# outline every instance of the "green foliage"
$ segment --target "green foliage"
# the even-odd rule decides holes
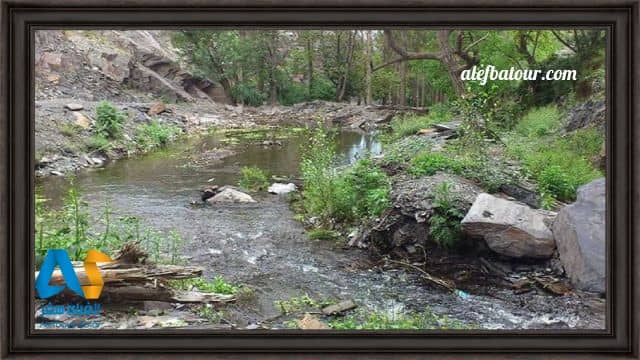
[[[334,218],[344,219],[351,216],[351,200],[346,188],[346,182],[339,175],[334,167],[335,149],[332,133],[319,126],[309,130],[308,142],[302,145],[301,173],[304,184],[303,189],[303,205],[306,212],[312,216],[318,216],[324,221]]]
[[[221,322],[224,318],[224,312],[215,308],[212,304],[208,303],[200,306],[198,313],[199,316],[205,319],[210,323],[217,324]]]
[[[578,187],[602,175],[602,173],[591,164],[591,159],[599,154],[605,137],[595,128],[580,129],[560,137],[557,132],[553,132],[558,126],[559,121],[556,117],[556,112],[546,107],[541,109],[533,109],[520,124],[517,132],[506,138],[508,153],[520,160],[528,176],[536,181],[545,207],[550,207],[553,203],[552,199],[557,199],[563,201],[574,201]]]
[[[170,284],[173,288],[181,290],[195,290],[208,293],[227,294],[234,294],[238,291],[240,287],[227,282],[224,278],[218,275],[214,277],[211,281],[206,280],[202,277],[178,280],[173,280]]]
[[[428,128],[437,123],[445,123],[450,121],[453,114],[448,109],[448,105],[441,103],[431,107],[427,115],[403,117],[404,118],[395,118],[391,121],[390,125],[392,132],[392,137],[388,140],[396,140],[403,137],[416,134],[419,130]]]
[[[166,262],[174,264],[178,263],[182,239],[176,231],[172,230],[168,233],[163,233],[150,228],[142,227],[138,218],[131,216],[125,216],[115,217],[109,202],[106,202],[100,216],[96,219],[90,216],[89,206],[82,198],[81,188],[71,185],[61,207],[53,208],[47,206],[48,201],[37,190],[35,199],[36,261],[39,265],[48,249],[64,249],[68,250],[70,258],[75,261],[83,260],[86,253],[89,249],[97,249],[106,253],[114,253],[121,248],[123,244],[130,242],[141,244],[155,262]]]
[[[561,114],[556,106],[550,105],[545,107],[535,108],[528,112],[518,123],[515,129],[518,134],[527,137],[540,137],[548,135],[554,132],[559,128],[561,120]]]
[[[307,294],[304,295],[283,300],[276,300],[273,304],[277,307],[281,313],[285,315],[297,313],[304,311],[315,310],[331,305],[336,302],[332,301],[322,300],[318,300],[314,299]]]
[[[68,137],[72,137],[78,135],[82,132],[83,128],[80,126],[76,124],[72,123],[64,123],[60,128],[60,133],[65,136]]]
[[[329,326],[335,330],[406,330],[437,329],[466,329],[470,327],[463,323],[435,313],[429,309],[426,309],[422,312],[411,312],[394,314],[390,313],[365,310],[358,310],[346,316],[334,318],[329,322]]]
[[[308,235],[310,239],[319,240],[333,240],[337,239],[340,235],[339,233],[333,230],[322,228],[315,228],[308,231]]]
[[[106,151],[110,149],[112,145],[112,141],[108,139],[104,136],[100,134],[95,134],[89,137],[85,145],[88,151]]]
[[[112,138],[118,138],[121,134],[126,117],[124,113],[120,111],[111,103],[107,101],[101,101],[96,108],[96,133],[105,137]]]
[[[430,238],[434,240],[441,246],[447,249],[451,249],[455,247],[459,240],[461,235],[461,220],[465,217],[465,212],[460,209],[460,201],[451,191],[451,184],[447,182],[443,182],[437,186],[433,203],[434,212],[429,219],[429,232]]]
[[[246,82],[240,82],[235,84],[231,90],[231,95],[233,99],[237,102],[246,104],[250,106],[259,106],[263,104],[267,99],[267,94],[257,89],[255,84],[251,84]]]
[[[141,125],[136,129],[135,140],[138,147],[146,151],[156,147],[163,147],[178,137],[183,132],[180,128],[174,125],[164,124],[157,121],[153,121],[149,123]]]
[[[246,166],[241,169],[241,178],[238,183],[240,187],[246,190],[255,192],[260,191],[264,191],[268,188],[269,184],[269,177],[266,171],[254,166]]]
[[[362,217],[378,217],[390,204],[389,196],[390,192],[390,183],[386,173],[374,164],[372,160],[368,159],[362,159],[357,162],[343,174],[346,184],[352,194],[355,216]]]
[[[335,152],[331,133],[320,128],[311,131],[309,143],[304,146],[301,167],[302,178],[304,182],[303,203],[306,212],[312,216],[317,216],[326,224],[332,220],[343,222],[348,222],[358,218],[379,216],[389,205],[390,184],[386,174],[369,159],[362,159],[349,168],[339,171],[334,167]]]
[[[425,152],[411,159],[411,164],[409,169],[409,173],[416,176],[429,176],[434,174],[438,171],[447,171],[456,174],[460,174],[466,165],[460,161],[454,158],[449,154],[437,152]]]

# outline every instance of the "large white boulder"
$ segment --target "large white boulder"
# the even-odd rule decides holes
[[[281,194],[286,194],[297,190],[296,185],[292,183],[285,184],[283,183],[274,183],[268,188],[268,192],[271,193],[280,195]]]
[[[484,239],[491,250],[502,255],[517,258],[547,258],[553,254],[555,247],[553,235],[546,223],[550,220],[550,213],[534,209],[518,203],[490,195],[486,193],[478,194],[478,196],[462,222],[462,230],[471,237]]]
[[[576,288],[586,291],[601,293],[605,292],[606,260],[605,227],[605,178],[600,178],[579,188],[576,202],[561,209],[553,227],[553,232],[558,248],[559,256],[567,274]]]
[[[212,197],[205,200],[210,203],[254,203],[256,202],[250,195],[229,187],[227,187]]]

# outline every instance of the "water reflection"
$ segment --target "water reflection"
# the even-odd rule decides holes
[[[236,184],[239,178],[240,169],[244,166],[257,166],[276,176],[296,177],[299,175],[300,147],[308,141],[303,133],[298,133],[281,141],[282,145],[263,146],[260,141],[238,146],[235,154],[217,161],[214,156],[209,156],[224,147],[225,136],[213,135],[200,138],[192,138],[163,150],[150,154],[113,162],[101,169],[82,171],[76,176],[75,182],[82,190],[89,202],[102,201],[106,198],[120,197],[133,199],[143,197],[147,200],[156,199],[193,196],[193,192],[208,183],[223,185]],[[337,154],[342,164],[351,163],[369,154],[376,155],[382,153],[381,145],[374,134],[352,131],[338,131],[335,137]],[[46,198],[51,199],[53,205],[57,204],[69,187],[69,178],[57,177],[47,177],[36,182]],[[276,135],[266,134],[267,139]]]

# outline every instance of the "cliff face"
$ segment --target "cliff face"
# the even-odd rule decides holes
[[[122,101],[146,101],[154,99],[173,101],[231,103],[230,98],[219,84],[193,75],[181,67],[178,56],[170,41],[171,32],[163,31],[135,30],[127,31],[66,31],[48,30],[37,32],[35,48],[36,100],[49,100],[57,98],[72,98],[78,100],[97,101],[101,100]]]

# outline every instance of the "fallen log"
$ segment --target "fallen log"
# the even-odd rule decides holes
[[[169,288],[161,286],[156,287],[134,286],[126,286],[124,287],[105,287],[101,296],[101,300],[115,303],[129,301],[153,301],[177,303],[222,303],[233,302],[236,298],[232,295],[200,292],[196,291],[175,291]]]
[[[413,112],[421,114],[425,114],[428,112],[428,108],[424,107],[413,107],[409,106],[391,105],[372,105],[367,107],[367,109],[378,110],[389,110],[402,111]]]
[[[73,268],[81,286],[104,285],[100,294],[99,301],[107,302],[156,301],[178,303],[223,303],[235,301],[234,295],[201,292],[197,291],[185,291],[174,289],[170,286],[170,281],[200,277],[203,272],[202,268],[191,266],[148,264],[142,263],[147,256],[136,244],[125,244],[112,262],[96,263],[103,284],[95,284],[101,280],[94,278],[92,282],[84,264],[80,262],[72,262]],[[49,281],[49,285],[64,285],[66,282],[61,270],[54,270]],[[64,291],[57,296],[65,297],[79,296],[71,291]],[[35,272],[36,280],[40,272]]]
[[[202,275],[202,269],[197,267],[166,265],[141,266],[125,268],[113,268],[112,263],[98,263],[98,268],[105,284],[114,283],[143,283],[153,281],[157,279],[162,280],[175,280],[192,278],[197,277]],[[84,266],[77,266],[74,261],[74,270],[81,285],[91,285]],[[49,283],[51,285],[64,285],[65,281],[61,270],[54,270]],[[35,272],[36,279],[39,273]]]

